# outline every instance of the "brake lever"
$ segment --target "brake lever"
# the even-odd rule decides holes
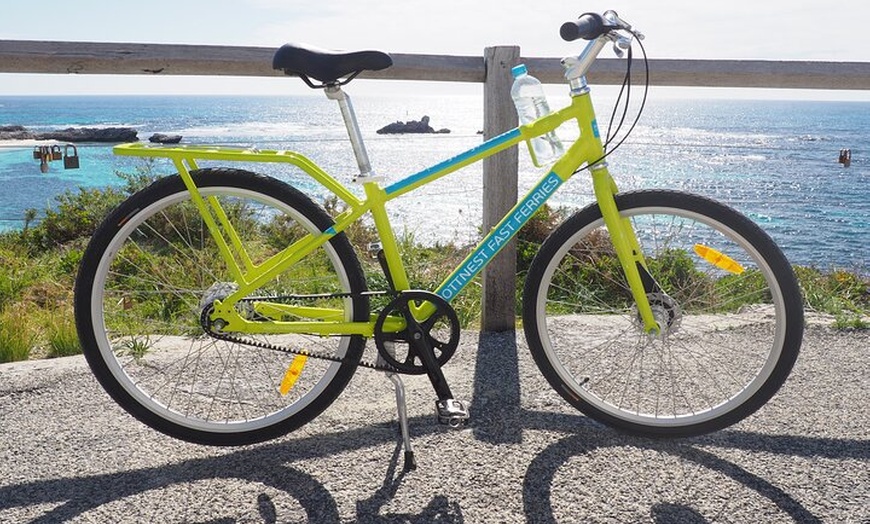
[[[619,17],[615,10],[608,10],[601,16],[608,22],[618,27],[627,31],[639,40],[643,40],[645,37],[640,31],[635,29],[627,22]]]
[[[625,54],[623,50],[627,50],[630,49],[632,41],[632,37],[621,35],[617,35],[613,40],[613,51],[615,55],[619,58],[623,58]]]

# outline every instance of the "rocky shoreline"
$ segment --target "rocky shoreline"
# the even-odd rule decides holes
[[[37,132],[20,125],[0,125],[0,142],[7,141],[53,141],[73,143],[122,143],[139,141],[138,131],[130,127],[93,128],[89,127],[75,128],[71,127],[65,129],[43,132]],[[398,121],[387,125],[377,130],[377,134],[450,134],[450,129],[444,128],[436,130],[429,123],[431,119],[427,116],[423,116],[419,121],[411,120],[407,122]],[[183,137],[179,135],[155,133],[148,139],[151,143],[176,144],[180,142]]]
[[[19,125],[11,125],[9,126],[0,126],[0,140],[51,140],[76,143],[85,142],[94,142],[109,143],[138,141],[138,133],[135,129],[127,127],[92,128],[73,128],[44,132],[35,132]]]

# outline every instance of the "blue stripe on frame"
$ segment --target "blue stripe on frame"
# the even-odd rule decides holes
[[[407,187],[420,181],[438,172],[449,168],[455,165],[463,162],[488,150],[502,145],[520,136],[520,129],[516,128],[497,136],[471,149],[456,156],[426,169],[397,182],[385,188],[387,195],[400,191]]]
[[[528,194],[481,242],[458,269],[434,292],[449,302],[462,291],[466,286],[518,232],[538,209],[542,206],[564,181],[553,171],[541,180]]]

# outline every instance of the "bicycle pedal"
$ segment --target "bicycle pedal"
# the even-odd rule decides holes
[[[438,422],[443,425],[447,425],[453,428],[457,428],[467,423],[470,417],[469,412],[464,402],[454,399],[436,400],[436,410]]]

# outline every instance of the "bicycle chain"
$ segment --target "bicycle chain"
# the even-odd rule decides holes
[[[213,329],[209,317],[213,307],[209,306],[203,309],[200,320],[202,326],[207,334],[214,339],[270,350],[341,363],[346,363],[350,361],[347,357],[341,358],[329,354],[301,349],[296,349],[222,333]],[[374,296],[388,295],[397,296],[398,292],[390,291],[373,291],[360,294],[348,293],[342,293],[318,295],[295,295],[267,297],[253,297],[239,300],[238,303],[251,303],[264,300],[287,303],[296,300],[314,300],[326,298],[352,298],[357,295]],[[356,366],[387,372],[400,373],[402,372],[385,363],[381,364],[371,362],[360,359]]]

